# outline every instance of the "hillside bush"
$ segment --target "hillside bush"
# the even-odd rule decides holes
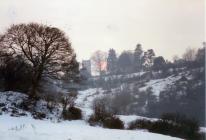
[[[76,107],[72,106],[73,107],[69,107],[68,109],[65,110],[65,108],[62,113],[62,116],[64,120],[78,120],[82,119],[82,113],[81,109],[80,109]]]
[[[160,120],[156,121],[144,120],[137,120],[131,123],[130,124],[128,129],[146,129],[150,132],[157,133],[161,134],[168,135],[175,137],[183,138],[189,140],[201,140],[201,136],[202,137],[199,133],[199,127],[197,121],[193,120],[194,119],[189,119],[182,115],[176,114],[163,114]]]
[[[124,124],[118,117],[114,116],[111,116],[103,120],[103,127],[113,129],[124,129]]]
[[[91,115],[88,121],[91,126],[93,126],[97,125],[102,126],[106,128],[115,129],[124,129],[124,124],[120,119],[110,112],[108,112],[108,110],[106,108],[105,102],[104,102],[101,100],[95,100],[93,104],[94,114]]]

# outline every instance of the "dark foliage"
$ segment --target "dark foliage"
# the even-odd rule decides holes
[[[66,110],[63,110],[62,115],[63,119],[66,120],[78,120],[82,119],[82,113],[81,109],[74,107],[70,107]]]
[[[31,115],[35,118],[33,119],[38,119],[42,120],[42,119],[46,118],[46,114],[41,112],[35,112]]]
[[[105,127],[105,128],[116,129],[124,129],[124,124],[119,118],[115,116],[111,113],[107,111],[104,103],[100,101],[103,101],[101,100],[96,100],[94,103],[94,114],[90,116],[89,120],[88,121],[91,126],[99,125]]]
[[[118,69],[120,73],[131,73],[133,69],[133,53],[132,53],[128,51],[125,51],[121,53],[118,59]]]
[[[152,122],[148,120],[137,120],[135,121],[130,123],[128,128],[129,130],[142,129],[149,129],[151,126]]]
[[[124,129],[124,124],[118,117],[114,116],[111,116],[103,120],[103,127],[113,129]]]
[[[158,56],[160,57],[156,57],[154,60],[153,69],[155,71],[163,70],[164,71],[166,66],[166,62],[164,58],[162,56]]]
[[[179,114],[164,114],[163,116],[162,114],[161,120],[156,121],[144,120],[138,120],[134,122],[133,122],[129,125],[129,129],[146,129],[151,132],[156,133],[158,133],[171,136],[183,138],[189,140],[200,140],[201,138],[201,136],[198,131],[199,131],[199,126],[196,120],[186,118],[186,117]]]
[[[28,92],[30,87],[31,87],[31,70],[29,65],[25,63],[22,57],[20,56],[13,57],[11,56],[7,56],[5,55],[2,59],[2,61],[0,67],[0,78],[2,79],[3,83],[3,89],[6,91],[17,91],[26,93]]]
[[[110,49],[108,53],[107,64],[107,71],[111,74],[115,74],[117,71],[117,60],[116,51],[114,49]]]
[[[100,99],[96,99],[93,103],[93,106],[94,114],[90,116],[89,120],[87,121],[91,124],[90,125],[94,126],[95,125],[101,125],[105,119],[113,115],[107,111],[106,110],[106,106],[104,101]]]

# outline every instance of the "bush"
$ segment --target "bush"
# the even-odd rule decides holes
[[[105,98],[99,98],[101,99],[97,98],[99,99],[95,99],[93,103],[94,116],[97,120],[101,120],[102,121],[106,119],[108,117],[112,116],[113,114],[114,113],[110,112],[109,111],[106,107],[106,103],[103,99]]]
[[[66,110],[64,109],[62,113],[63,119],[66,120],[78,120],[82,119],[82,113],[81,109],[74,107],[70,107]]]
[[[124,124],[119,118],[115,116],[110,112],[108,112],[108,110],[106,108],[105,102],[102,101],[104,100],[95,100],[93,104],[94,114],[90,116],[89,120],[88,121],[91,126],[99,125],[105,127],[105,128],[116,129],[124,129]]]
[[[5,91],[14,91],[23,92],[27,93],[28,92],[30,87],[31,87],[31,72],[30,65],[26,64],[21,56],[12,57],[10,56],[5,56],[2,61],[2,63],[0,67],[0,78],[2,79],[3,83],[3,87]]]
[[[146,129],[151,132],[156,133],[158,133],[171,136],[183,138],[189,140],[198,140],[202,139],[199,137],[201,137],[198,131],[199,125],[198,127],[198,123],[195,120],[189,119],[184,116],[177,114],[164,114],[161,119],[162,120],[155,121],[153,122],[149,120],[137,120],[133,122],[129,125],[129,129]]]
[[[106,111],[105,101],[104,103],[103,100],[99,99],[95,99],[93,103],[93,106],[94,114],[90,116],[89,121],[88,119],[89,124],[93,126],[98,125],[102,125],[104,120],[107,118],[111,117],[112,115],[113,117],[113,114],[108,112],[109,111]]]
[[[130,123],[128,129],[132,130],[137,129],[149,129],[151,127],[152,123],[151,121],[147,120],[143,120],[145,119],[141,120],[137,120],[133,122]]]
[[[92,126],[101,125],[102,123],[102,121],[97,117],[96,116],[94,113],[93,115],[91,115],[88,121],[88,123]]]
[[[118,117],[112,116],[110,117],[109,117],[104,120],[103,121],[103,127],[113,129],[124,129],[124,124]]]

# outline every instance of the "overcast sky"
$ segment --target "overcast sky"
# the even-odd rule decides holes
[[[2,33],[12,24],[27,22],[37,22],[58,27],[66,32],[67,36],[69,36],[72,43],[72,45],[76,52],[79,60],[90,58],[91,53],[98,49],[106,51],[110,48],[115,48],[119,53],[123,50],[133,50],[137,43],[141,43],[144,49],[153,48],[157,55],[162,55],[170,60],[175,54],[181,55],[187,47],[197,48],[201,46],[205,38],[204,35],[204,0],[0,0],[0,32]]]

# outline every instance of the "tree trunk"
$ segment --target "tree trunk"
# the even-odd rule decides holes
[[[39,87],[39,83],[41,79],[42,75],[42,71],[40,71],[36,74],[34,74],[32,82],[32,85],[30,93],[30,97],[35,99],[36,97],[37,99],[37,88]]]
[[[32,85],[30,93],[30,97],[32,98],[36,98],[36,93],[38,85],[36,82],[32,82]]]

